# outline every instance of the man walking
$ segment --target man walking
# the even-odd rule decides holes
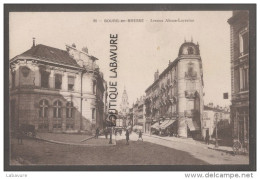
[[[126,145],[129,145],[129,141],[128,143],[129,139],[129,132],[130,131],[126,130],[126,135],[125,133],[126,137]]]
[[[98,139],[99,133],[99,128],[96,129],[96,134],[95,138]]]
[[[137,141],[139,141],[140,138],[143,142],[142,136],[142,133],[140,129],[139,133],[139,137]]]
[[[207,145],[209,145],[209,141],[210,137],[209,134],[209,130],[207,130],[206,133],[205,141]]]

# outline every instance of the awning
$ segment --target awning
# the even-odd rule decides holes
[[[151,128],[158,129],[160,128],[159,122],[154,123],[151,127]]]
[[[166,128],[175,122],[177,120],[165,120],[160,126],[161,129],[165,129]]]
[[[200,130],[200,129],[197,123],[190,118],[188,118],[186,119],[187,123],[188,127],[189,127],[190,131],[195,131]]]

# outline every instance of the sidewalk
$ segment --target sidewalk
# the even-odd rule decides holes
[[[59,144],[73,145],[86,146],[112,146],[116,145],[116,141],[114,135],[112,138],[112,144],[109,144],[109,138],[105,140],[105,136],[99,136],[99,138],[97,139],[93,136],[81,134],[73,134],[55,133],[37,133],[36,139],[44,141]]]
[[[203,147],[205,148],[206,147],[209,149],[220,151],[222,152],[233,153],[233,151],[232,147],[224,146],[219,146],[217,149],[214,144],[210,144],[208,145],[201,141],[197,141],[190,138],[181,138],[165,136],[163,137],[155,135],[151,135],[147,134],[144,133],[143,135],[150,137],[157,138],[168,141],[178,142],[187,143],[185,144],[190,144]]]

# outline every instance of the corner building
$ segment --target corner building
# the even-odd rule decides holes
[[[154,76],[154,83],[146,89],[146,98],[145,102],[146,108],[146,121],[152,123],[151,128],[154,128],[158,130],[167,130],[167,128],[176,135],[183,137],[191,137],[196,138],[201,137],[201,125],[203,110],[203,80],[202,61],[200,55],[199,45],[192,42],[184,42],[179,49],[179,55],[173,62],[169,62],[168,66],[161,74],[157,71]]]
[[[77,50],[75,45],[71,46],[67,45],[65,50],[55,48],[44,45],[33,45],[33,46],[25,52],[17,56],[10,60],[9,80],[10,98],[10,122],[11,130],[16,130],[22,124],[27,124],[34,125],[37,131],[62,132],[87,132],[91,133],[96,127],[103,128],[105,123],[106,93],[106,83],[96,63],[98,59],[83,51]]]
[[[238,140],[242,143],[244,147],[248,149],[249,143],[249,57],[250,59],[249,52],[249,11],[233,11],[233,16],[227,21],[230,25],[230,34],[231,38],[230,42],[231,50],[231,95],[232,93],[231,100],[232,103],[231,108],[231,123],[233,126],[233,138]]]

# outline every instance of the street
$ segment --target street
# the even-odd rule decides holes
[[[130,136],[130,144],[125,146],[125,136],[123,132],[122,136],[116,135],[117,144],[114,146],[86,146],[64,145],[29,139],[24,140],[22,145],[18,145],[17,140],[11,140],[11,165],[38,165],[46,164],[55,165],[197,165],[220,164],[246,164],[247,161],[245,156],[234,156],[217,151],[211,150],[195,144],[190,144],[183,142],[173,142],[147,136],[143,136],[144,142],[140,141],[137,141],[138,137],[134,132]],[[95,139],[98,140],[106,140],[104,139]]]
[[[249,162],[249,158],[248,156],[240,155],[236,155],[236,156],[223,152],[208,149],[208,146],[206,144],[196,143],[194,140],[190,139],[181,139],[173,137],[171,137],[172,141],[162,140],[164,139],[152,137],[145,135],[141,136],[143,137],[144,141],[163,146],[171,148],[177,150],[184,151],[188,153],[192,156],[210,164],[216,165],[225,164],[225,165],[232,164],[248,164]],[[137,141],[138,137],[138,135],[134,133],[133,132],[129,140],[132,140]],[[124,135],[120,136],[117,136],[117,140],[124,137]]]

